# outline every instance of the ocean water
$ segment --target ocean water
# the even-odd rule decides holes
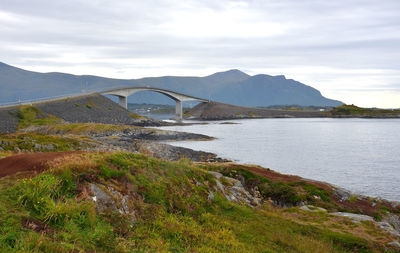
[[[164,129],[196,133],[209,135],[218,138],[212,141],[191,141],[169,142],[173,145],[216,153],[220,157],[230,159],[239,163],[256,164],[286,174],[298,175],[307,178],[328,182],[345,188],[359,194],[382,197],[387,199],[400,201],[400,119],[327,119],[323,118],[297,119],[260,119],[223,121],[237,124],[224,124],[220,121],[211,122],[207,125],[160,127]]]

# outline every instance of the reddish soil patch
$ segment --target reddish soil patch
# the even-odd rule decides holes
[[[51,152],[41,153],[21,154],[8,157],[0,159],[0,177],[2,177],[14,174],[18,172],[27,172],[25,171],[41,172],[47,169],[47,162],[64,156],[72,154],[83,153],[82,151],[72,151],[70,152]]]
[[[257,167],[246,166],[240,165],[232,165],[231,168],[240,167],[250,171],[254,173],[267,178],[275,182],[282,182],[286,183],[297,182],[305,182],[312,185],[316,186],[325,190],[330,191],[332,190],[332,188],[329,184],[317,181],[306,179],[298,176],[281,174],[277,172],[268,169]]]

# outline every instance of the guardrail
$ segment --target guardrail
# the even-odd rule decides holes
[[[4,103],[0,103],[0,108],[10,107],[14,106],[27,105],[31,105],[37,103],[44,102],[48,102],[63,99],[81,96],[85,95],[89,95],[97,92],[99,91],[87,91],[89,92],[84,92],[65,95],[54,96],[50,97],[41,98],[29,100],[21,100],[14,102]]]

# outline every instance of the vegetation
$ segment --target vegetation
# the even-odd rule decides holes
[[[365,108],[358,107],[354,105],[343,105],[338,107],[334,108],[330,111],[330,114],[334,116],[342,116],[340,115],[347,116],[353,115],[366,116],[371,116],[400,115],[400,111],[399,109],[393,110],[385,109]]]
[[[21,106],[17,112],[17,116],[19,121],[18,128],[22,129],[26,128],[30,126],[36,126],[49,125],[57,123],[61,121],[62,120],[52,115],[46,114],[42,112],[37,108],[32,106]]]
[[[88,154],[76,154],[50,163],[51,170],[30,178],[23,175],[19,175],[0,179],[0,252],[7,252],[164,252],[378,252],[383,250],[378,242],[385,237],[380,234],[368,234],[369,229],[374,229],[368,225],[340,222],[341,228],[337,227],[339,217],[331,217],[325,214],[315,213],[306,213],[296,208],[286,209],[275,208],[267,203],[257,209],[230,202],[220,193],[214,191],[216,182],[211,174],[207,173],[207,169],[218,170],[228,174],[229,170],[222,167],[208,167],[195,165],[185,160],[178,162],[169,162],[153,159],[143,155],[127,153],[92,153]],[[133,216],[116,212],[100,212],[86,190],[90,184],[104,185],[130,195],[129,205],[132,209]],[[248,180],[268,182],[243,168],[238,168],[235,173],[239,171]],[[214,199],[208,199],[210,190],[214,192]],[[310,189],[318,193],[319,189]]]
[[[65,151],[81,149],[82,146],[86,145],[83,140],[77,138],[57,136],[47,135],[31,132],[25,132],[27,133],[1,134],[0,135],[0,149],[7,151],[13,151],[20,150],[41,152],[46,151]]]
[[[132,129],[136,129],[140,127],[128,125],[114,125],[110,124],[92,123],[70,123],[68,124],[56,124],[50,125],[46,128],[46,132],[50,133],[75,134],[96,133],[100,133],[110,131],[122,131]]]
[[[270,179],[255,174],[241,167],[235,167],[234,169],[223,165],[217,166],[205,166],[204,168],[208,170],[217,171],[228,177],[238,178],[239,176],[243,177],[247,185],[252,188],[257,187],[265,199],[269,198],[273,200],[277,203],[285,203],[285,205],[297,205],[302,202],[306,201],[311,204],[315,204],[333,207],[334,204],[331,199],[332,192],[304,182],[291,182],[287,183],[278,181],[273,181]]]
[[[148,119],[148,117],[135,113],[132,113],[131,111],[130,116],[131,118],[136,119]]]

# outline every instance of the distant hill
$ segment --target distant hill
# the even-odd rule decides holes
[[[105,88],[129,86],[148,86],[168,89],[194,96],[210,99],[220,102],[244,106],[264,106],[294,104],[305,106],[337,106],[344,103],[323,97],[319,91],[302,83],[280,76],[259,75],[251,76],[239,70],[231,70],[217,73],[203,77],[180,77],[174,76],[152,77],[137,79],[117,79],[86,75],[75,75],[55,72],[47,73],[41,73],[24,70],[0,62],[0,103],[13,102],[20,100],[27,100],[60,95],[80,93],[83,89],[97,91]],[[129,102],[138,103],[174,104],[169,98],[155,92],[145,91],[129,96]]]

